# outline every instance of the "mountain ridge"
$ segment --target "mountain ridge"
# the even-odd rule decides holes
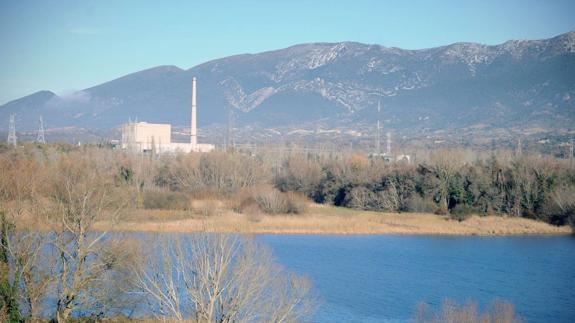
[[[483,123],[496,127],[521,124],[556,125],[567,127],[575,122],[575,32],[569,32],[548,39],[536,40],[512,40],[496,45],[461,42],[427,49],[405,49],[353,42],[295,44],[286,48],[250,54],[240,54],[208,61],[187,69],[171,65],[163,65],[128,74],[65,96],[40,91],[0,106],[0,120],[7,120],[9,114],[16,113],[21,128],[32,130],[37,124],[38,115],[43,114],[47,126],[76,126],[92,128],[108,128],[117,126],[131,117],[152,122],[166,122],[184,126],[188,124],[192,76],[198,76],[198,119],[200,126],[226,122],[231,108],[239,122],[254,123],[266,126],[295,124],[322,119],[335,124],[373,121],[377,101],[383,102],[385,122],[392,127],[455,127]],[[2,122],[0,129],[7,129],[7,122]]]

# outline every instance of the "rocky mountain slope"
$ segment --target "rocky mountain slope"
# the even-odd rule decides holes
[[[459,43],[430,49],[410,50],[350,42],[305,44],[263,53],[233,56],[211,61],[186,70],[173,66],[161,66],[138,72],[62,97],[48,91],[42,91],[8,103],[0,107],[0,129],[7,130],[9,114],[17,114],[18,129],[31,130],[37,127],[38,116],[43,115],[47,128],[66,127],[108,128],[115,127],[131,118],[151,122],[161,122],[183,125],[189,124],[191,80],[194,75],[198,78],[198,114],[200,126],[226,121],[231,108],[239,122],[271,126],[321,122],[337,125],[372,121],[376,118],[378,100],[382,105],[382,118],[387,125],[396,128],[422,127],[435,128],[532,126],[573,128],[575,121],[575,31],[549,39],[525,41],[509,41],[499,45],[490,46],[473,43]]]

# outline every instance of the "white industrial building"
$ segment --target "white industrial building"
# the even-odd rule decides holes
[[[155,124],[144,122],[129,122],[121,126],[122,137],[121,148],[137,152],[146,152],[169,153],[182,152],[186,153],[193,152],[208,152],[213,150],[215,146],[211,144],[198,144],[197,139],[196,114],[196,78],[194,77],[192,83],[191,130],[189,143],[175,143],[171,142],[171,124]]]

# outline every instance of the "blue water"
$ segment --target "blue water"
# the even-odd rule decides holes
[[[287,268],[310,278],[321,301],[314,320],[318,322],[385,322],[404,321],[412,317],[418,303],[424,302],[433,307],[439,307],[446,297],[462,303],[471,298],[483,309],[495,298],[505,299],[514,304],[517,313],[528,322],[575,322],[575,236],[477,237],[396,236],[391,235],[369,236],[287,235],[262,235],[257,238],[271,247],[277,260]]]

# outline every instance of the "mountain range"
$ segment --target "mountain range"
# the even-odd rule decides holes
[[[409,50],[352,42],[303,44],[268,52],[232,56],[207,62],[185,70],[172,66],[160,66],[133,73],[90,88],[64,95],[41,91],[0,106],[0,129],[7,130],[9,114],[15,114],[18,130],[36,130],[40,114],[47,128],[76,127],[99,129],[116,127],[130,118],[142,121],[168,123],[178,126],[188,126],[190,115],[191,79],[195,76],[198,80],[198,125],[203,126],[226,122],[232,112],[236,122],[271,127],[321,122],[334,125],[373,122],[378,116],[377,105],[381,105],[380,118],[391,128],[427,127],[432,129],[470,127],[535,127],[572,129],[575,124],[575,32],[569,32],[550,39],[538,40],[513,40],[497,45],[485,45],[474,43],[458,43],[429,49]]]

